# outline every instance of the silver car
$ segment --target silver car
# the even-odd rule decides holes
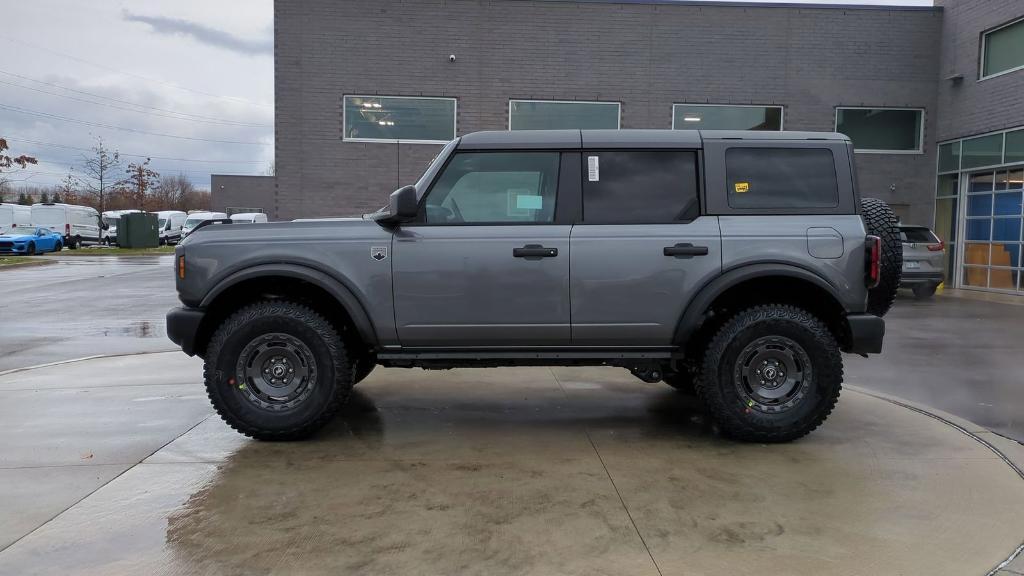
[[[912,289],[916,299],[927,299],[934,295],[937,288],[944,280],[945,245],[943,241],[937,237],[931,229],[923,226],[901,225],[899,229],[903,248],[903,265],[901,287]]]

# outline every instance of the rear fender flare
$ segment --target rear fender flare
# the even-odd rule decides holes
[[[747,265],[729,270],[706,284],[689,303],[678,322],[672,342],[679,346],[685,345],[690,337],[700,326],[704,319],[705,312],[718,297],[729,289],[742,283],[756,278],[781,277],[795,278],[806,281],[826,291],[840,307],[845,310],[836,288],[822,277],[806,269],[794,265],[781,263],[761,263]]]

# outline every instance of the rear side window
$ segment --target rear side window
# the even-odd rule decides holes
[[[838,184],[832,151],[825,148],[744,148],[737,147],[726,150],[726,170],[728,203],[731,208],[750,209],[833,208],[838,206]]]
[[[900,229],[901,241],[909,243],[933,243],[938,242],[938,240],[929,229],[921,227],[902,227]]]
[[[595,151],[585,153],[583,183],[583,221],[592,224],[667,223],[690,220],[698,216],[696,154],[692,151]]]

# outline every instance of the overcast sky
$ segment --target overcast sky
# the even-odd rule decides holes
[[[73,168],[80,172],[81,156],[101,135],[109,146],[122,152],[123,165],[152,156],[151,166],[161,173],[184,173],[197,185],[208,189],[210,173],[263,174],[273,157],[273,0],[155,0],[136,2],[109,0],[34,0],[4,3],[0,39],[0,136],[7,137],[14,153],[36,155],[40,163],[10,177],[39,185],[56,184]],[[932,0],[830,0],[832,4],[866,4],[932,5]],[[788,0],[792,2],[819,3],[808,0]]]
[[[8,139],[14,153],[35,155],[41,163],[10,177],[16,181],[31,176],[27,183],[45,185],[58,183],[72,166],[80,165],[81,148],[89,148],[97,135],[124,154],[153,156],[152,164],[160,173],[184,173],[196,184],[208,189],[210,172],[262,174],[273,157],[273,0],[189,0],[130,2],[126,1],[34,0],[4,4],[0,43],[0,135]],[[123,156],[123,164],[145,158]]]

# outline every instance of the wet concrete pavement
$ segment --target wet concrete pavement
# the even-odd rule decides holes
[[[943,423],[848,387],[826,426],[799,442],[781,446],[743,445],[713,436],[694,401],[661,385],[644,384],[619,369],[376,370],[325,433],[303,443],[258,443],[236,434],[213,416],[201,383],[201,362],[177,352],[94,359],[0,375],[0,574],[344,574],[766,574],[987,574],[1024,541],[1024,478],[983,444]],[[848,383],[972,415],[985,427],[953,419],[1015,460],[1024,463],[1024,448],[985,429],[1019,435],[1024,383],[1013,377],[1009,351],[1024,335],[1024,307],[946,297],[925,304],[902,298],[890,318],[886,354],[866,360],[846,355]],[[163,335],[162,314],[175,303],[169,257],[82,265],[79,256],[72,263],[0,272],[0,288],[14,297],[0,303],[0,332],[31,331],[28,344],[0,333],[0,370],[91,355],[173,348]],[[88,299],[48,298],[31,290],[38,285],[84,290]],[[1004,567],[1024,574],[1024,557]],[[153,331],[130,330],[146,321]]]
[[[174,349],[165,336],[164,318],[167,310],[177,304],[172,269],[174,256],[117,258],[98,256],[61,256],[47,255],[39,258],[58,260],[57,264],[0,270],[0,371],[90,355],[128,353]]]
[[[825,426],[800,442],[775,446],[739,444],[713,436],[693,402],[664,386],[643,384],[619,369],[537,368],[450,371],[378,370],[360,385],[344,412],[323,434],[302,443],[263,443],[248,440],[227,428],[205,405],[197,364],[166,353],[113,359],[98,359],[0,376],[0,416],[6,427],[0,476],[15,492],[0,492],[0,574],[409,574],[766,574],[859,574],[984,574],[1009,555],[1024,535],[1024,480],[998,456],[973,439],[936,420],[850,389]],[[62,379],[76,368],[113,376],[80,381],[68,389]],[[141,370],[159,377],[150,384],[138,381]]]

